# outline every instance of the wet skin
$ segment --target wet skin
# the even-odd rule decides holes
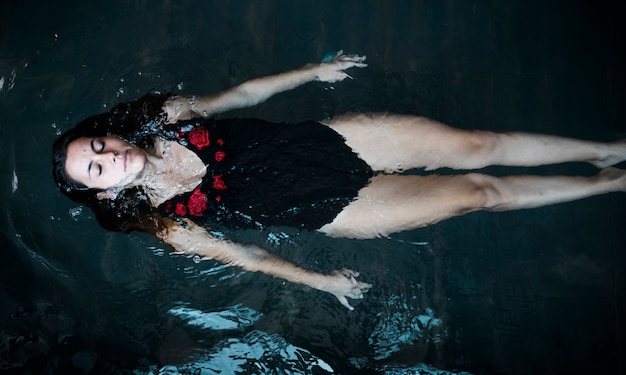
[[[81,137],[71,142],[68,146],[67,152],[66,171],[69,177],[76,181],[81,183],[90,188],[105,189],[126,187],[133,183],[144,169],[146,162],[146,154],[139,148],[126,142],[119,138],[107,136],[105,137]]]

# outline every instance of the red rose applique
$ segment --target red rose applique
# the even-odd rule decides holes
[[[226,155],[226,153],[222,151],[217,151],[215,154],[215,159],[218,163],[219,162],[223,161]]]
[[[199,188],[196,188],[193,192],[189,198],[188,206],[190,215],[195,216],[202,216],[202,214],[207,208],[207,202],[205,193],[201,192]]]
[[[220,195],[216,195],[215,197],[215,201],[219,203],[221,201],[221,197]]]
[[[221,139],[217,139],[216,143],[220,146],[223,146],[224,145],[224,141],[220,138]]]
[[[204,147],[208,147],[210,144],[209,136],[209,132],[202,126],[190,130],[189,137],[189,142],[195,146],[196,146],[198,150],[202,150]]]
[[[217,175],[219,176],[213,176],[213,183],[212,185],[213,189],[220,190],[225,190],[228,188],[222,179],[221,175]]]
[[[175,215],[180,216],[185,216],[186,214],[186,206],[182,203],[177,203],[175,209]]]

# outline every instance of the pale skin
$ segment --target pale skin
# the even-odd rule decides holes
[[[324,123],[344,137],[347,144],[376,171],[380,171],[347,207],[330,223],[318,230],[332,237],[372,238],[425,226],[451,217],[478,210],[500,211],[529,208],[564,202],[610,192],[626,191],[626,171],[609,167],[626,159],[626,142],[601,143],[525,133],[499,133],[460,130],[423,117],[386,114],[350,114],[337,117]],[[205,170],[199,158],[179,144],[160,141],[153,150],[130,149],[125,171],[115,159],[129,148],[119,138],[103,137],[98,139],[80,138],[69,145],[66,169],[69,175],[88,186],[102,188],[98,198],[113,198],[121,189],[142,184],[146,176],[161,176],[163,181],[184,181],[151,198],[154,207],[175,195],[191,190],[200,183]],[[346,298],[361,299],[372,285],[356,280],[358,272],[343,269],[324,274],[304,268],[256,246],[246,246],[213,237],[205,230],[189,221],[184,227],[170,221],[169,229],[159,237],[181,253],[213,259],[251,271],[258,271],[333,294],[346,308],[353,309]],[[252,80],[212,96],[188,98],[175,97],[167,101],[164,107],[168,123],[198,117],[208,117],[230,110],[255,105],[274,95],[311,81],[336,82],[349,77],[345,70],[354,67],[365,67],[364,57],[343,55],[340,51],[331,63],[310,64],[300,69],[272,76]],[[477,169],[491,165],[518,166],[535,166],[564,162],[587,162],[603,169],[593,177],[559,176],[525,176],[497,177],[476,173],[446,176],[433,175],[417,176],[398,175],[392,173],[417,168],[432,170],[445,167],[463,170]],[[168,156],[160,152],[167,143],[172,151]],[[94,175],[100,168],[109,172],[109,176]],[[136,151],[145,153],[141,169],[141,157]]]

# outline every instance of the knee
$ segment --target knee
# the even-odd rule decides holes
[[[501,189],[499,187],[498,179],[499,178],[487,175],[475,173],[471,173],[466,176],[472,181],[473,194],[471,200],[471,204],[475,210],[484,210],[495,211],[504,203],[505,199]]]
[[[490,165],[494,159],[498,149],[498,145],[500,144],[500,139],[501,135],[493,132],[478,130],[472,130],[467,133],[465,137],[467,148],[467,154],[472,156],[475,159],[483,161],[484,166]]]

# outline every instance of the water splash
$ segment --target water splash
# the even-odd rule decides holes
[[[87,220],[91,219],[91,215],[85,213],[87,212],[84,207],[85,206],[78,206],[76,207],[70,208],[68,211],[69,216],[73,220],[77,222],[87,221]]]
[[[231,338],[223,341],[192,362],[186,364],[174,366],[165,366],[159,369],[158,374],[190,374],[213,375],[229,373],[282,374],[331,374],[335,373],[332,367],[327,363],[306,350],[290,344],[280,336],[267,334],[261,331],[255,330],[240,338]],[[142,373],[146,375],[153,373]],[[139,374],[136,370],[134,373]]]
[[[403,345],[414,343],[421,339],[426,338],[434,343],[440,343],[446,332],[441,326],[443,321],[435,316],[433,309],[429,307],[423,308],[420,314],[415,314],[414,310],[410,308],[402,296],[398,295],[391,295],[387,301],[387,305],[392,307],[393,312],[389,315],[381,312],[377,314],[377,324],[370,336],[368,341],[376,353],[374,359],[379,360],[388,358],[393,354],[399,351]]]
[[[263,314],[240,304],[234,306],[228,307],[225,311],[205,312],[195,309],[181,306],[170,309],[168,313],[177,317],[185,321],[189,325],[198,327],[203,329],[222,330],[235,330],[250,326],[260,318]]]

